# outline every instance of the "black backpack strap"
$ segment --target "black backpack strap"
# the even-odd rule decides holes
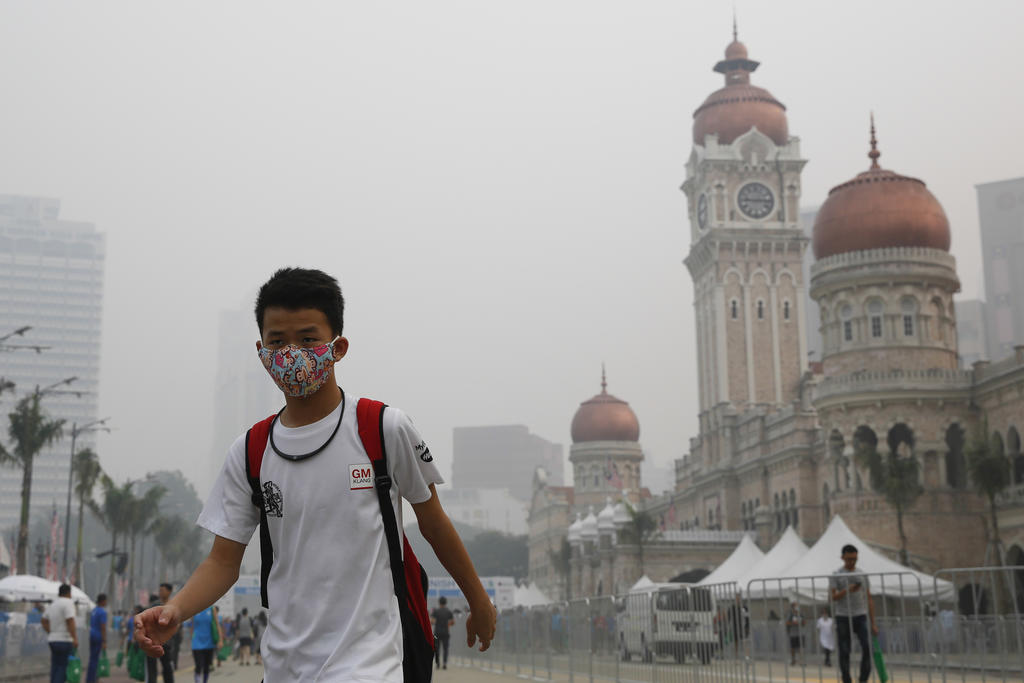
[[[261,581],[260,585],[262,606],[268,609],[267,582],[273,562],[273,549],[269,531],[265,501],[260,479],[261,463],[275,415],[257,423],[246,433],[246,456],[245,460],[246,474],[252,493],[251,501],[260,511],[260,523]]]

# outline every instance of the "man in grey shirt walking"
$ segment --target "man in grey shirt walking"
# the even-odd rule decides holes
[[[834,572],[830,580],[830,592],[834,607],[835,622],[838,645],[838,659],[843,683],[852,683],[850,673],[851,632],[856,635],[861,647],[861,660],[859,682],[865,683],[869,680],[871,673],[871,644],[868,632],[868,620],[870,616],[871,634],[878,635],[868,577],[857,567],[858,551],[855,546],[848,544],[843,546],[841,554],[844,565]]]

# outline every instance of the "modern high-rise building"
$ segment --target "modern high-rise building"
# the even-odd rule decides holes
[[[1019,296],[1024,289],[1024,270],[1019,266],[1024,260],[1024,177],[976,185],[985,278],[988,361],[997,362],[1013,354],[1013,346],[1024,344],[1024,297]]]
[[[537,467],[544,467],[548,474],[548,480],[553,485],[561,485],[563,478],[563,452],[561,444],[556,444],[530,433],[527,427],[522,425],[455,428],[453,434],[453,488],[460,489],[474,488],[479,489],[505,488],[519,500],[526,501],[530,499],[533,474]]]
[[[974,299],[970,300],[955,300],[954,304],[959,357],[959,364],[962,369],[970,369],[977,361],[989,359],[987,344],[986,325],[985,318],[986,306],[984,301]]]
[[[32,516],[56,506],[63,517],[66,501],[71,451],[70,432],[73,424],[83,425],[96,420],[98,407],[105,237],[90,223],[60,219],[60,201],[52,198],[0,195],[0,336],[28,327],[24,334],[8,338],[0,349],[0,376],[16,385],[13,390],[0,395],[0,411],[7,415],[19,399],[38,390],[74,377],[74,381],[59,388],[66,391],[46,392],[41,402],[48,415],[66,420],[65,438],[43,449],[34,461],[31,504]],[[19,468],[0,466],[0,531],[4,532],[19,523],[23,472]],[[95,433],[87,431],[77,436],[76,449],[94,446]],[[12,346],[39,346],[38,350]]]

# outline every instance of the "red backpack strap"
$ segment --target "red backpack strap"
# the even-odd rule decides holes
[[[390,496],[392,481],[387,468],[387,456],[384,441],[383,419],[385,404],[375,400],[363,398],[357,402],[357,420],[359,436],[374,468],[375,484],[388,543],[390,563],[395,592],[402,607],[400,611],[404,620],[410,615],[419,623],[419,629],[431,650],[433,649],[433,636],[427,611],[425,577],[407,539],[400,540],[397,520]]]
[[[273,423],[277,415],[275,414],[253,425],[246,434],[246,476],[252,491],[251,502],[260,509],[261,588],[261,601],[264,608],[268,608],[267,582],[273,559],[273,551],[268,526],[266,509],[260,477],[261,465]]]

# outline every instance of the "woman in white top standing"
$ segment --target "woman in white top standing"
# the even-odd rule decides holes
[[[832,652],[835,648],[835,641],[834,622],[830,615],[827,607],[825,607],[817,621],[817,628],[819,636],[819,641],[825,656],[825,667],[831,667],[830,657]]]

